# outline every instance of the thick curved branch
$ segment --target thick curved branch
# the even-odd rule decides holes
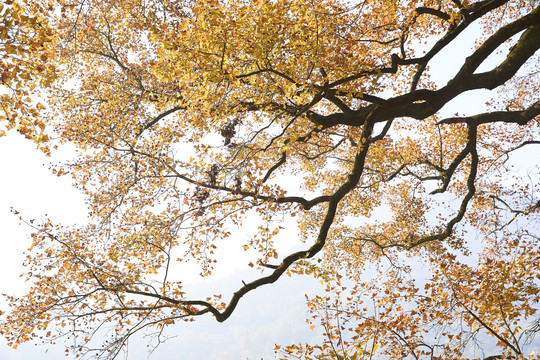
[[[340,99],[330,92],[331,93],[325,93],[324,98],[328,100],[338,107],[343,113],[352,114],[353,110],[348,106]]]
[[[464,64],[453,79],[448,83],[447,87],[457,86],[455,84],[464,81],[468,85],[466,89],[474,89],[483,88],[492,89],[504,83],[514,75],[517,71],[540,47],[540,5],[529,14],[501,28],[481,45],[471,56],[467,58]],[[525,31],[515,45],[511,50],[504,61],[492,71],[473,75],[474,71],[504,42],[525,29]],[[476,81],[480,83],[481,87],[475,86]]]
[[[365,70],[358,73],[335,81],[327,84],[319,88],[324,90],[331,89],[339,85],[346,83],[371,75],[378,75],[384,73],[391,73],[393,74],[397,72],[398,67],[398,63],[400,59],[397,54],[392,54],[391,59],[391,63],[390,67],[378,68],[370,70]]]
[[[454,217],[449,220],[443,230],[436,234],[423,237],[416,240],[410,243],[398,243],[382,244],[372,238],[365,238],[361,239],[372,243],[382,249],[397,247],[399,248],[410,249],[417,247],[425,243],[436,241],[442,241],[446,239],[451,235],[456,224],[460,222],[465,215],[469,203],[476,192],[475,181],[477,173],[479,160],[476,148],[477,127],[471,125],[468,132],[468,143],[462,153],[471,154],[471,161],[469,175],[467,181],[467,192],[462,200],[459,210]]]
[[[467,181],[467,187],[468,191],[463,199],[457,214],[447,223],[444,231],[438,234],[422,238],[409,245],[408,248],[412,248],[427,242],[437,240],[441,241],[449,237],[452,233],[454,226],[462,220],[466,212],[468,204],[476,192],[475,181],[477,173],[479,160],[476,147],[477,129],[475,126],[469,126],[467,150],[471,156],[470,172]]]
[[[433,15],[443,20],[447,21],[451,19],[450,15],[440,10],[426,7],[420,7],[415,9],[415,10],[419,15],[424,14],[428,14]]]
[[[500,111],[484,113],[466,117],[453,117],[444,119],[438,122],[438,124],[444,124],[465,123],[477,126],[482,124],[498,122],[513,123],[521,125],[526,125],[531,120],[540,115],[540,100],[525,109],[520,111]]]
[[[287,155],[287,151],[283,151],[279,161],[270,168],[264,177],[262,181],[263,183],[266,182],[274,171],[286,162]]]
[[[485,0],[466,7],[460,6],[461,12],[465,17],[463,21],[458,25],[456,27],[450,28],[446,35],[439,40],[425,55],[420,58],[412,60],[411,61],[420,65],[413,78],[411,85],[411,91],[416,90],[417,85],[426,68],[430,60],[449,44],[473,22],[489,12],[507,3],[510,0]]]
[[[146,123],[141,131],[141,133],[145,130],[146,130],[152,127],[158,122],[162,119],[169,115],[174,113],[180,110],[184,110],[187,108],[184,106],[176,106],[158,115],[151,120],[147,123]]]
[[[364,169],[365,160],[371,143],[369,140],[373,131],[373,123],[366,123],[363,129],[362,138],[364,141],[356,156],[353,168],[347,181],[338,188],[333,195],[329,198],[327,211],[319,232],[317,239],[309,249],[293,253],[284,258],[280,265],[270,267],[275,269],[271,274],[246,284],[234,293],[229,303],[223,312],[219,312],[216,308],[209,303],[204,301],[180,301],[181,304],[198,305],[205,307],[200,313],[194,313],[194,315],[199,315],[207,312],[211,312],[219,322],[223,322],[232,314],[241,298],[249,292],[261,286],[276,282],[291,265],[298,260],[305,258],[310,258],[316,255],[324,247],[328,233],[336,215],[338,204],[350,191],[356,187],[359,182]]]
[[[330,93],[340,97],[351,97],[351,98],[363,100],[369,102],[373,104],[383,105],[388,101],[378,96],[360,92],[352,92],[354,93],[337,90],[333,89],[328,91]]]
[[[324,195],[308,200],[302,197],[296,196],[274,197],[261,194],[256,191],[238,190],[237,188],[208,183],[203,181],[199,181],[191,178],[178,172],[179,171],[168,163],[163,163],[164,166],[172,172],[172,175],[164,175],[164,177],[172,177],[180,179],[197,186],[208,189],[224,191],[236,195],[241,195],[245,197],[249,197],[255,199],[274,202],[279,204],[292,203],[296,203],[302,206],[306,211],[319,204],[330,201],[331,197],[330,195]],[[160,162],[161,160],[150,154],[133,149],[133,153],[147,157]]]
[[[523,65],[540,47],[540,6],[529,14],[503,27],[493,35],[467,59],[455,77],[445,86],[438,90],[416,90],[387,100],[382,104],[378,105],[374,104],[355,110],[354,114],[338,113],[323,115],[312,113],[308,114],[308,118],[317,125],[327,128],[338,125],[361,126],[368,116],[376,123],[400,117],[411,117],[417,119],[424,119],[429,116],[433,115],[452,99],[466,91],[478,89],[492,89],[503,84],[514,75]],[[488,56],[507,40],[523,30],[526,30],[502,63],[491,71],[478,74],[473,73]]]
[[[446,191],[448,187],[452,177],[456,170],[459,165],[467,156],[471,150],[469,142],[462,151],[455,157],[453,161],[448,168],[442,171],[442,175],[444,179],[443,185],[438,189],[431,192],[432,196],[434,194],[442,193]]]

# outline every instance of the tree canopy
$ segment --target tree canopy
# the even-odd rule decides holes
[[[44,131],[46,125],[39,115],[39,111],[44,109],[43,105],[30,96],[35,94],[36,86],[47,87],[54,78],[55,72],[54,64],[49,61],[52,55],[54,36],[48,25],[47,10],[52,8],[50,4],[21,0],[5,0],[0,6],[0,67],[2,71],[0,79],[0,122],[4,129],[0,128],[0,136],[5,135],[5,129],[17,128],[17,130],[28,138],[33,138],[38,143],[46,142],[48,138]]]
[[[146,330],[157,335],[177,320],[191,321],[204,314],[225,322],[233,312],[242,312],[241,298],[287,275],[310,274],[324,282],[327,291],[308,300],[314,325],[324,327],[326,340],[319,344],[284,344],[275,349],[282,358],[321,359],[361,359],[384,358],[437,359],[482,357],[481,341],[492,341],[497,354],[523,358],[540,327],[538,308],[540,285],[539,168],[520,169],[514,153],[537,156],[540,142],[540,60],[540,2],[536,0],[363,0],[350,2],[335,0],[185,0],[62,0],[49,7],[42,4],[40,18],[46,19],[55,41],[39,42],[51,55],[41,59],[54,67],[55,81],[42,93],[47,109],[32,114],[38,123],[48,125],[60,142],[76,145],[78,157],[53,169],[59,175],[70,174],[86,195],[90,216],[85,226],[67,227],[48,221],[36,226],[24,269],[32,288],[23,297],[9,297],[12,307],[0,330],[13,346],[38,337],[53,343],[66,336],[77,339],[68,345],[72,355],[107,359],[117,357],[132,334]],[[203,276],[210,276],[218,259],[215,249],[234,245],[246,248],[256,280],[242,284],[230,297],[209,293],[207,298],[194,298],[182,288],[182,263],[196,261]],[[465,33],[476,37],[476,46],[466,54],[454,54],[460,66],[440,85],[429,67]],[[482,89],[499,90],[480,114],[457,108],[451,118],[440,115],[459,95],[472,96]],[[9,34],[22,26],[9,24],[1,40],[8,58],[12,53]],[[283,235],[295,250],[285,254],[274,243]],[[15,71],[25,52],[5,62]],[[41,22],[21,17],[33,32]],[[256,229],[243,225],[256,221]],[[37,57],[28,49],[29,60]]]

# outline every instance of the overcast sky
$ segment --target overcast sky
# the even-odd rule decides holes
[[[157,349],[150,359],[213,359],[219,360],[272,359],[274,344],[286,345],[303,341],[317,342],[322,336],[317,330],[313,331],[305,324],[306,310],[304,293],[313,294],[318,288],[318,282],[306,277],[282,278],[275,284],[261,288],[242,299],[235,313],[223,324],[218,323],[210,317],[198,319],[193,323],[175,325],[170,328],[169,335],[177,335]],[[27,218],[41,219],[47,214],[54,222],[73,223],[84,221],[85,215],[84,200],[66,177],[59,178],[51,174],[46,165],[51,160],[35,149],[34,143],[15,134],[0,138],[0,239],[1,243],[0,260],[0,293],[21,294],[25,286],[19,279],[24,250],[28,247],[30,229],[24,225],[20,225],[18,219],[9,211],[12,206]],[[44,347],[27,344],[11,351],[0,338],[0,360],[59,359],[63,354],[63,347],[50,348],[46,354]],[[461,63],[454,56],[471,47],[474,36],[465,33],[459,46],[448,50],[432,62],[440,67],[431,69],[439,82],[443,85]],[[482,110],[484,101],[480,91],[473,97],[468,94],[446,106],[448,113],[453,114],[459,101],[459,111],[471,114]],[[227,270],[219,280],[219,287],[233,291],[240,286],[242,280],[249,280],[250,275],[237,269],[234,261],[227,265]],[[147,359],[146,341],[134,338],[130,344],[129,360]],[[215,294],[215,284],[208,282],[189,284],[197,292],[204,294]]]
[[[272,358],[274,344],[287,344],[310,340],[320,335],[305,324],[306,310],[304,293],[312,293],[318,286],[317,282],[307,277],[287,278],[272,286],[263,288],[245,297],[232,317],[222,324],[217,323],[212,317],[200,318],[194,323],[181,323],[170,328],[169,335],[174,336],[154,352],[152,358],[181,359],[254,359],[259,357]],[[2,244],[0,255],[0,293],[20,294],[26,285],[19,278],[24,251],[30,245],[29,235],[31,231],[28,226],[20,223],[17,217],[9,210],[12,206],[27,219],[43,219],[45,215],[55,221],[66,223],[75,223],[84,221],[86,213],[83,196],[71,186],[69,178],[52,175],[46,166],[51,160],[35,149],[34,143],[14,134],[0,138],[0,168],[3,174],[0,178],[0,237]],[[239,289],[242,280],[248,281],[255,274],[247,272],[242,273],[230,262],[227,266],[226,276],[220,276],[219,283],[214,285],[209,281],[194,282],[186,284],[202,296],[214,294],[217,286],[230,292]],[[9,349],[1,339],[0,360],[55,359],[63,355],[63,347],[52,348],[46,353],[45,347],[26,344],[15,350]],[[147,359],[146,340],[131,340],[129,360]]]

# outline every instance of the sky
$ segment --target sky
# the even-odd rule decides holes
[[[225,323],[219,323],[209,316],[192,323],[180,323],[169,328],[170,339],[154,351],[151,358],[182,359],[211,359],[224,360],[273,358],[275,344],[290,344],[302,341],[320,341],[321,334],[316,330],[311,330],[305,321],[307,309],[304,294],[311,294],[321,286],[315,279],[305,276],[293,278],[283,278],[276,284],[262,288],[244,297],[235,313]],[[0,167],[2,171],[0,178],[0,237],[2,251],[0,251],[0,293],[12,295],[22,294],[26,285],[20,278],[25,249],[29,248],[31,228],[18,220],[21,214],[27,220],[48,218],[68,224],[82,224],[87,216],[83,196],[72,185],[68,177],[58,177],[50,172],[48,164],[62,158],[68,158],[66,152],[56,154],[56,158],[48,158],[36,148],[32,141],[27,140],[15,133],[0,138]],[[247,271],[241,271],[237,260],[239,254],[233,252],[229,263],[223,266],[217,284],[209,280],[185,282],[186,289],[191,293],[199,294],[203,297],[216,293],[216,286],[230,294],[241,286],[241,282],[253,278],[254,274]],[[41,345],[24,344],[16,350],[10,348],[0,338],[0,360],[57,359],[63,355],[64,349],[62,345],[47,348]],[[148,359],[147,339],[132,339],[129,348],[128,360]],[[1,308],[5,308],[5,302],[0,300]],[[15,216],[11,208],[20,214]]]
[[[275,344],[286,345],[301,342],[320,342],[322,335],[318,329],[311,330],[305,321],[307,309],[304,294],[315,294],[321,285],[310,277],[283,278],[275,284],[258,289],[243,298],[234,314],[225,323],[218,323],[211,317],[201,318],[192,323],[184,323],[171,326],[168,332],[172,337],[152,354],[151,359],[188,359],[239,360],[272,359]],[[30,227],[20,222],[9,208],[13,207],[27,219],[42,219],[46,217],[59,222],[73,224],[85,222],[86,210],[83,197],[71,184],[69,178],[52,175],[46,164],[69,157],[69,151],[54,154],[55,158],[48,158],[35,148],[35,144],[12,132],[8,136],[0,138],[0,234],[1,247],[0,256],[0,293],[21,294],[26,285],[19,277],[25,249],[29,246]],[[207,280],[189,282],[185,285],[200,294],[214,294],[217,286],[230,293],[239,287],[242,280],[250,278],[252,274],[240,269],[237,261],[232,261],[225,265],[217,283]],[[468,33],[464,33],[457,47],[448,49],[432,62],[438,65],[430,69],[438,83],[444,84],[459,66],[461,62],[456,59],[455,54],[467,54],[475,37]],[[26,343],[13,351],[0,338],[0,360],[22,360],[39,359],[46,360],[63,358],[63,346],[48,348]],[[451,116],[457,107],[462,113],[481,113],[486,93],[478,92],[473,96],[466,94],[448,104],[444,110]],[[145,338],[135,338],[130,341],[128,360],[146,359],[148,355]]]

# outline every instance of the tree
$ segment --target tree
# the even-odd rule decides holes
[[[6,0],[0,6],[0,67],[2,71],[0,79],[0,119],[7,130],[15,128],[26,137],[33,139],[39,144],[48,141],[48,136],[44,133],[45,123],[40,120],[39,112],[44,109],[43,105],[34,99],[40,86],[48,86],[54,78],[55,69],[51,61],[54,38],[53,34],[47,23],[46,10],[51,6],[45,3],[28,2],[24,0]],[[0,136],[5,135],[5,131],[0,128]],[[48,148],[43,145],[42,149],[48,152]]]
[[[466,358],[482,339],[493,339],[501,354],[522,357],[538,330],[539,284],[538,167],[521,177],[511,167],[514,152],[537,151],[539,140],[539,89],[540,5],[536,0],[426,1],[367,0],[349,3],[335,0],[231,1],[89,1],[60,1],[49,17],[58,39],[58,78],[48,95],[50,111],[42,115],[44,123],[54,126],[62,142],[76,144],[79,157],[55,170],[59,175],[70,173],[87,196],[90,216],[86,227],[67,228],[49,221],[36,227],[25,270],[32,287],[22,298],[10,297],[13,307],[1,330],[13,346],[40,336],[53,343],[63,336],[75,336],[72,353],[113,359],[135,332],[154,329],[158,337],[164,328],[180,319],[189,321],[208,313],[221,323],[241,308],[240,299],[260,287],[278,281],[283,275],[309,273],[325,282],[327,292],[310,300],[314,320],[326,329],[327,341],[316,345],[291,345],[277,350],[283,357],[323,359],[406,358]],[[217,246],[226,246],[246,230],[239,224],[256,218],[260,225],[242,246],[257,253],[248,265],[259,270],[260,278],[244,284],[225,302],[219,294],[195,300],[183,291],[179,268],[188,259],[198,261],[203,276],[211,276]],[[478,24],[477,44],[444,86],[431,82],[429,66],[468,29]],[[441,109],[458,96],[480,89],[501,90],[482,113],[441,117]],[[280,254],[273,243],[288,227],[296,227],[303,250]],[[103,344],[95,345],[103,332],[110,336]],[[424,278],[416,278],[420,265]]]

